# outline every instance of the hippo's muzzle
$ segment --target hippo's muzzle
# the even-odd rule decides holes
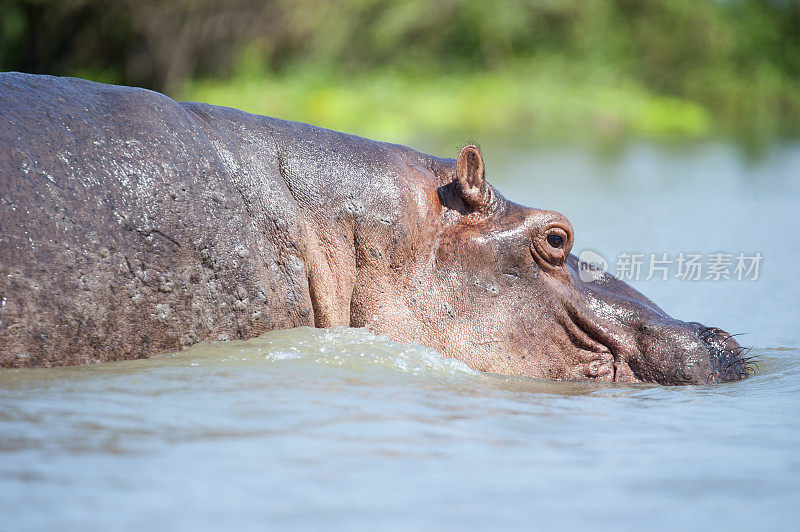
[[[653,382],[668,385],[720,383],[744,379],[755,370],[754,357],[746,357],[749,349],[739,345],[734,336],[718,328],[705,326],[696,322],[682,322],[670,319],[668,323],[659,322],[641,323],[633,328],[633,332],[623,327],[614,332],[617,340],[605,340],[614,355],[615,363],[614,380],[624,382]]]
[[[697,322],[687,322],[674,319],[643,295],[625,283],[607,274],[588,282],[572,274],[573,290],[570,299],[575,302],[565,305],[572,320],[591,337],[608,348],[614,357],[614,380],[622,382],[653,382],[670,385],[719,383],[743,379],[753,372],[755,365],[753,357],[747,357],[749,349],[743,347],[736,341],[735,336],[715,327],[709,327]],[[577,267],[577,261],[569,261],[569,268]]]
[[[711,372],[707,378],[707,382],[724,382],[744,379],[756,369],[755,357],[746,357],[751,348],[742,347],[736,340],[733,335],[715,327],[705,327],[698,323],[694,323],[699,329],[698,335],[710,353]]]

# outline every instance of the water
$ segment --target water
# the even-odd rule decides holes
[[[760,252],[764,257],[758,281],[633,281],[671,314],[749,333],[741,341],[761,356],[760,373],[747,381],[714,386],[670,387],[545,382],[479,373],[420,346],[398,344],[359,329],[281,331],[248,341],[206,345],[152,359],[83,367],[0,371],[0,530],[281,529],[598,529],[797,529],[796,509],[800,499],[800,338],[798,323],[800,144],[785,144],[755,162],[728,145],[671,146],[634,145],[611,157],[575,148],[496,154],[487,160],[490,177],[508,197],[522,203],[557,209],[570,217],[576,230],[575,252],[589,247],[614,262],[619,253]]]

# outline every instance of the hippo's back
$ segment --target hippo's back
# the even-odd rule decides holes
[[[147,90],[99,84],[77,79],[9,73],[0,74],[0,366],[59,365],[145,356],[208,339],[250,337],[270,329],[311,323],[310,303],[301,276],[283,263],[279,246],[250,215],[217,152],[191,116],[180,105],[165,96]]]

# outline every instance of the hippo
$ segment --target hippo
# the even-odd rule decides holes
[[[465,146],[454,160],[423,154],[410,148],[220,106],[174,100],[157,92],[78,79],[2,72],[0,82],[0,368],[57,366],[149,357],[202,342],[252,338],[271,330],[299,327],[363,326],[397,341],[420,343],[481,371],[549,379],[678,385],[715,383],[745,378],[751,368],[736,340],[722,329],[674,319],[636,290],[605,272],[582,280],[582,264],[571,252],[575,234],[569,220],[557,212],[513,204],[488,183],[482,153],[475,145]]]

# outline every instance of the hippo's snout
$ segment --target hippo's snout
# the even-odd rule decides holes
[[[642,294],[613,276],[606,274],[591,282],[584,281],[578,276],[576,262],[569,266],[575,269],[571,279],[576,292],[582,296],[580,309],[573,313],[586,324],[585,329],[614,353],[616,362],[615,380],[633,382],[652,382],[669,385],[719,383],[744,379],[756,369],[753,357],[747,357],[749,350],[738,344],[736,336],[715,327],[709,327],[694,321],[683,321],[670,316]]]
[[[744,379],[753,372],[756,362],[746,356],[749,350],[739,345],[734,336],[716,327],[708,327],[696,322],[683,322],[671,319],[667,322],[659,320],[642,324],[634,328],[641,331],[637,343],[637,348],[627,353],[626,360],[635,377],[641,380],[666,384],[706,384],[726,382]]]
[[[735,336],[715,327],[705,327],[698,323],[700,329],[697,335],[708,350],[711,371],[707,382],[726,382],[744,379],[756,368],[754,357],[746,357],[751,349],[743,347],[736,341]]]

